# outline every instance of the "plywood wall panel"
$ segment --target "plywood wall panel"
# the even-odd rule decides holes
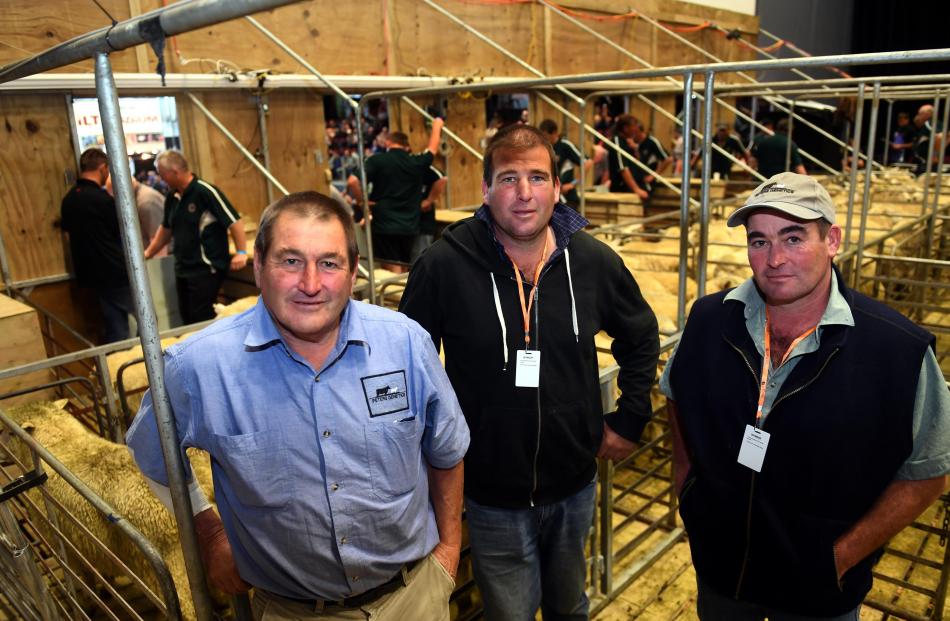
[[[381,25],[383,15],[380,2],[335,2],[316,0],[312,2],[303,2],[254,15],[257,20],[320,71],[326,74],[381,74],[384,66],[385,51]],[[306,73],[305,69],[243,18],[177,36],[169,48],[172,53],[168,54],[170,72],[205,72],[213,69],[216,65],[244,70],[271,70],[278,73]]]
[[[270,94],[270,113],[267,118],[271,167],[273,173],[290,192],[314,190],[327,193],[328,183],[324,172],[329,166],[324,121],[324,109],[322,96],[313,91],[277,91]],[[257,221],[264,204],[257,209],[248,205],[248,216]],[[276,189],[273,196],[278,197],[282,194]]]
[[[482,201],[481,188],[482,162],[468,151],[457,145],[452,145],[447,164],[448,181],[452,208],[479,206]],[[483,150],[481,144],[486,132],[485,105],[483,99],[454,97],[448,100],[447,122],[462,139],[479,151]]]
[[[69,2],[60,0],[4,0],[0,16],[0,65],[11,63],[42,52],[54,46],[91,31],[111,25],[110,19],[92,3]],[[134,49],[113,53],[110,58],[115,72],[133,72],[138,70]],[[99,0],[103,7],[119,22],[130,18],[129,0]],[[93,64],[90,60],[56,69],[59,72],[72,72],[93,73]]]
[[[400,74],[418,74],[460,76],[478,75],[487,76],[534,76],[530,72],[437,11],[415,0],[399,0],[392,25],[392,35]],[[527,4],[497,5],[489,6],[463,2],[443,0],[438,4],[527,63],[542,71],[544,65],[543,14],[541,6]]]
[[[75,175],[75,163],[65,99],[61,94],[45,95],[0,95],[0,130],[4,138],[4,147],[0,152],[0,226],[13,280],[22,280],[66,272],[62,234],[58,227],[61,200],[69,188],[66,174]]]
[[[642,69],[643,65],[571,23],[555,15],[552,19],[552,65],[556,75],[597,72]],[[602,22],[582,21],[582,23],[621,47],[651,63],[652,61],[649,48],[649,26],[641,21],[633,20]]]
[[[259,21],[325,74],[532,75],[526,70],[418,0],[372,0],[365,2],[340,2],[336,0],[311,0],[254,15]],[[533,3],[504,5],[474,3],[461,0],[440,0],[440,5],[542,72],[561,74],[636,68],[638,63],[595,40],[552,10]],[[242,18],[174,37],[167,42],[166,57],[169,72],[197,73],[220,70],[270,70],[286,73],[301,73],[300,66]],[[9,0],[0,14],[0,63],[12,62],[110,23],[108,18],[93,5],[55,0]],[[672,0],[638,0],[635,10],[675,26],[689,26],[709,19],[726,28],[754,34],[758,29],[758,18]],[[655,54],[653,42],[670,38],[659,34],[643,18],[608,21],[579,20],[655,65],[679,64],[685,56]],[[100,0],[106,10],[118,20],[163,6],[161,0]],[[603,17],[626,13],[629,7],[607,0],[574,0],[560,4]],[[155,66],[153,52],[128,50],[113,55],[114,71],[142,71],[143,56],[151,69]],[[739,48],[716,32],[709,30],[687,35],[709,45]],[[61,70],[92,72],[92,64],[88,60]]]

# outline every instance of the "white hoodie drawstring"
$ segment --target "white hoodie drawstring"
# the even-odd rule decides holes
[[[575,297],[573,288],[569,250],[565,247],[564,251],[565,255],[568,281],[571,298],[571,309],[573,328],[576,342],[579,342],[579,333]]]
[[[504,360],[503,370],[507,370],[507,366],[509,357],[507,343],[507,329],[502,310],[499,293],[497,287],[496,281],[493,273],[489,272],[492,284],[495,307],[501,329],[502,337],[502,345]],[[576,301],[573,286],[569,250],[564,248],[568,282],[571,299],[571,308],[572,324],[576,342],[579,342],[579,331],[576,307]]]
[[[496,311],[500,323],[502,336],[502,344],[504,359],[503,371],[507,370],[508,357],[507,336],[507,331],[500,300],[499,294],[494,276],[494,274],[490,271],[489,273],[493,287],[493,293]]]

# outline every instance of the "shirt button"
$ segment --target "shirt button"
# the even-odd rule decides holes
[[[360,579],[360,577],[358,576],[353,576],[352,579],[354,582],[358,582]]]
[[[770,387],[774,388],[775,387],[775,383],[773,381],[771,384],[770,382]]]
[[[331,436],[331,432],[328,430],[324,430],[323,434],[322,434],[324,438],[328,438]]]
[[[341,544],[345,544],[347,543],[347,539],[346,536],[343,536],[340,541]]]
[[[320,379],[319,376],[316,376],[314,379],[315,382],[319,383]]]
[[[337,491],[339,488],[339,484],[335,483],[331,485],[331,490],[333,491]]]

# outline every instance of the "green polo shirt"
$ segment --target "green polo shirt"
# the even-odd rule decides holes
[[[766,136],[756,141],[752,148],[751,154],[757,159],[758,172],[767,178],[779,173],[794,169],[803,163],[796,145],[792,142],[791,149],[790,168],[786,168],[785,162],[789,139],[785,134],[777,133],[771,136]]]
[[[950,472],[950,393],[932,349],[928,348],[921,365],[913,415],[913,452],[894,477],[904,480],[919,480],[933,478]],[[769,377],[761,419],[764,423],[784,383],[802,356],[815,352],[819,349],[823,327],[833,324],[855,326],[850,308],[839,289],[836,274],[832,272],[830,298],[817,330],[797,344],[784,364],[777,368],[770,367]],[[733,300],[743,303],[746,328],[760,355],[764,356],[765,303],[751,277],[725,296],[724,301]],[[659,388],[664,395],[674,400],[669,377],[673,362],[672,355],[659,379]]]
[[[419,233],[419,223],[421,207],[421,192],[426,174],[433,161],[433,154],[428,151],[415,155],[398,148],[393,148],[385,152],[377,154],[366,160],[365,167],[367,183],[373,184],[369,199],[375,203],[371,208],[373,217],[372,228],[374,233],[393,235],[415,235]]]
[[[240,215],[217,187],[195,176],[180,196],[172,191],[166,198],[163,225],[172,232],[176,277],[187,278],[227,271],[230,263],[227,229],[240,219]]]

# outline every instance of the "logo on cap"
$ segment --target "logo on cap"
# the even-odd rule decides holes
[[[781,192],[790,194],[794,194],[794,190],[790,188],[783,184],[777,182],[773,182],[763,186],[754,196],[759,196],[767,193],[774,192]]]

